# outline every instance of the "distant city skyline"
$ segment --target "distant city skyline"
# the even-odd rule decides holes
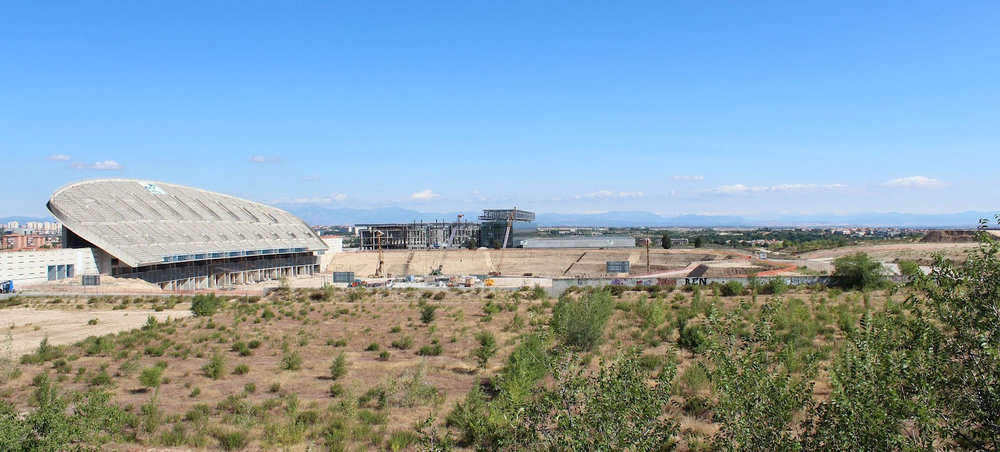
[[[501,4],[452,2],[392,3],[310,2],[287,5],[248,4],[10,3],[0,18],[0,149],[5,166],[0,216],[47,217],[45,202],[58,187],[83,179],[122,177],[189,185],[283,207],[369,208],[395,206],[427,212],[450,212],[515,206],[538,212],[569,213],[644,211],[666,216],[693,214],[760,216],[894,212],[934,214],[1000,210],[1000,194],[995,183],[1000,154],[1000,60],[995,57],[1000,44],[1000,3],[981,1],[947,5],[924,2],[752,3],[691,3],[638,2],[630,4],[506,2]]]

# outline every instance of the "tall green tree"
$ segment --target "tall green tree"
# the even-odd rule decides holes
[[[885,283],[885,278],[882,264],[876,260],[872,259],[865,253],[857,253],[838,258],[834,260],[834,269],[833,276],[838,277],[840,285],[846,288],[851,288],[867,290],[876,289],[882,287]]]
[[[959,265],[938,256],[929,275],[919,276],[916,285],[924,295],[913,300],[918,308],[926,309],[934,320],[942,325],[946,333],[938,355],[941,363],[939,401],[944,407],[943,416],[947,421],[947,435],[954,446],[972,450],[1000,450],[1000,242],[980,231],[980,248]]]
[[[663,249],[670,249],[672,245],[670,237],[668,233],[664,232],[661,239],[661,245]]]
[[[697,236],[694,241],[694,247],[697,248],[701,248],[703,245],[703,240],[702,236]]]

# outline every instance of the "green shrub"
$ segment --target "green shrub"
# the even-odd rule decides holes
[[[153,366],[142,370],[139,377],[140,384],[147,388],[155,388],[160,386],[162,382],[162,376],[164,368],[160,366]]]
[[[401,451],[407,449],[416,444],[419,440],[415,432],[406,430],[402,431],[395,431],[390,434],[388,440],[388,449],[391,451]]]
[[[847,288],[853,288],[866,290],[879,288],[885,285],[886,280],[883,274],[883,267],[881,263],[872,259],[866,253],[857,253],[835,259],[833,276],[839,278],[838,284],[842,287]]]
[[[220,448],[226,451],[240,450],[246,447],[247,443],[247,434],[243,431],[237,430],[233,431],[217,430],[214,435],[218,442]]]
[[[184,424],[177,422],[179,423],[174,424],[171,430],[163,432],[160,437],[160,441],[164,446],[173,447],[178,447],[184,445],[187,439],[187,433]]]
[[[403,350],[408,349],[413,346],[413,341],[412,337],[408,336],[404,336],[400,339],[392,341],[391,346],[395,348]]]
[[[238,375],[244,375],[250,372],[250,367],[246,364],[239,364],[234,368],[233,373],[233,374]]]
[[[772,277],[763,287],[763,292],[767,294],[781,295],[787,291],[788,285],[784,278],[778,277]]]
[[[206,375],[214,380],[221,379],[225,372],[225,357],[217,351],[210,359],[208,363],[201,369],[206,373]]]
[[[474,351],[474,354],[479,361],[481,367],[485,367],[489,359],[494,356],[498,349],[495,337],[488,331],[482,331],[477,335],[477,339],[481,347]]]
[[[38,364],[64,357],[63,347],[50,345],[46,336],[41,341],[37,350],[32,354],[22,356],[20,360],[22,364]]]
[[[431,344],[433,345],[422,346],[418,351],[418,355],[423,356],[439,356],[443,351],[443,347],[439,344]]]
[[[704,325],[697,325],[691,326],[682,318],[679,322],[679,330],[678,345],[679,347],[692,353],[701,353],[708,342],[708,337]]]
[[[343,377],[347,374],[347,364],[345,354],[341,351],[333,360],[330,369],[332,379],[335,380],[339,379]]]
[[[613,311],[614,304],[611,295],[605,290],[590,292],[575,301],[568,297],[561,297],[553,309],[553,314],[550,323],[553,329],[565,344],[580,350],[590,350],[602,342],[607,322]]]
[[[743,284],[736,280],[729,280],[726,284],[722,285],[721,292],[722,296],[736,296],[744,294],[745,288]]]
[[[215,296],[215,294],[199,294],[194,297],[192,301],[191,311],[196,316],[211,316],[217,312],[225,303],[225,298]]]
[[[421,307],[421,321],[425,324],[429,324],[434,321],[435,317],[435,312],[438,307],[428,304],[426,304]],[[438,292],[438,294],[445,294],[445,292]]]
[[[368,345],[365,350],[368,351],[378,351],[380,348],[379,344],[374,342]]]
[[[252,352],[251,348],[245,343],[241,341],[238,341],[233,343],[232,347],[232,351],[237,352],[241,356],[251,356]]]
[[[302,369],[303,360],[300,355],[297,351],[289,351],[284,354],[278,367],[282,370],[293,371],[297,371]]]

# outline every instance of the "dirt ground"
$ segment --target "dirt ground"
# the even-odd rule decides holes
[[[49,343],[55,345],[63,345],[75,343],[91,336],[102,336],[141,327],[150,316],[162,321],[171,318],[177,319],[191,316],[190,309],[181,309],[165,310],[160,312],[144,309],[113,310],[109,307],[105,309],[89,309],[83,310],[50,308],[42,309],[26,307],[16,307],[0,310],[0,322],[12,339],[12,351],[16,356],[33,351],[44,338],[48,337]],[[92,319],[96,319],[96,324],[88,324]]]
[[[606,261],[630,261],[633,273],[646,273],[646,250],[638,248],[621,249],[509,249],[502,252],[495,250],[392,250],[384,252],[384,270],[391,275],[426,274],[440,266],[445,274],[486,274],[498,267],[504,275],[529,275],[547,277],[593,277],[606,276]],[[677,250],[651,249],[649,255],[650,272],[654,273],[683,268],[694,262],[724,261],[739,258],[740,254],[730,250],[697,249]],[[361,277],[374,272],[378,262],[378,252],[350,252],[336,255],[326,271],[350,271]]]
[[[970,253],[978,247],[979,243],[905,243],[903,244],[860,245],[812,252],[799,256],[803,259],[830,259],[861,252],[867,253],[871,257],[882,262],[895,262],[899,260],[910,260],[924,262],[931,260],[935,254],[942,253],[947,259],[962,260]]]

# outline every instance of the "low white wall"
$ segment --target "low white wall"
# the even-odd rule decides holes
[[[48,266],[61,265],[73,265],[73,278],[79,279],[82,274],[96,274],[98,270],[94,254],[91,248],[79,248],[77,249],[52,249],[32,251],[16,251],[0,252],[0,280],[14,280],[15,288],[19,285],[40,283],[48,280]]]

